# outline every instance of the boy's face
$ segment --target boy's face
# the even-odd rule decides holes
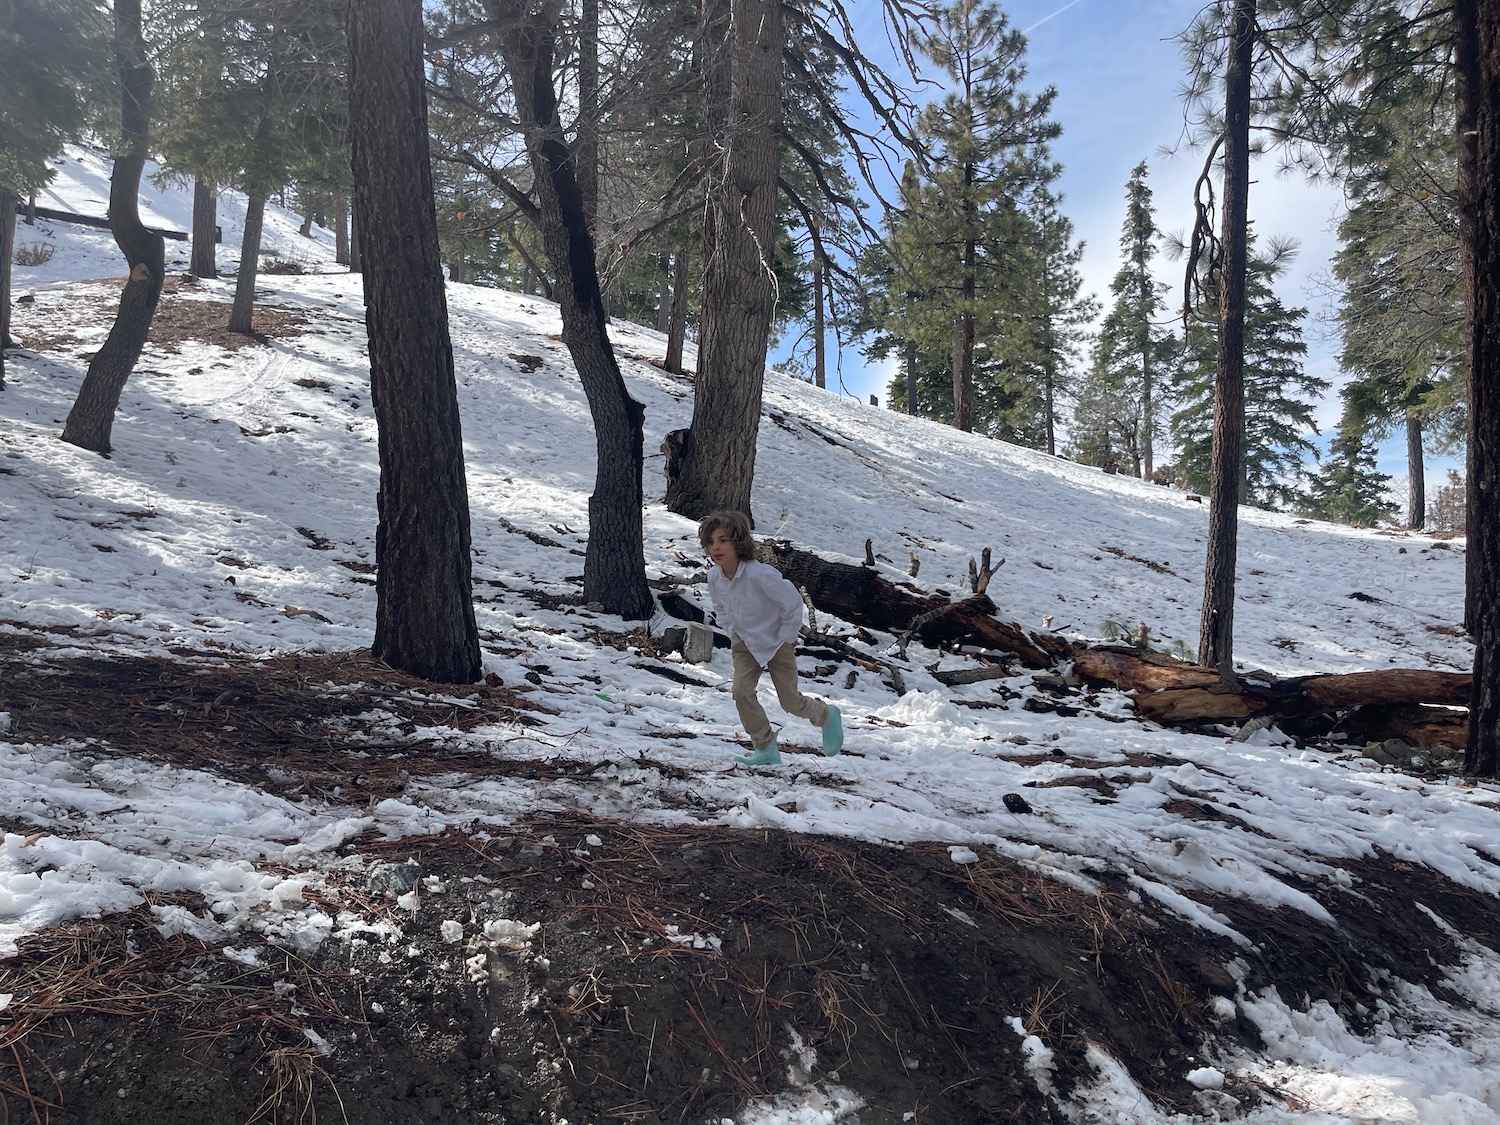
[[[724,528],[716,528],[709,539],[707,553],[712,561],[726,571],[733,571],[738,561],[738,553],[731,532]]]

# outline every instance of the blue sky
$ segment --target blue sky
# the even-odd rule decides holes
[[[1201,169],[1202,155],[1186,149],[1181,91],[1185,70],[1175,38],[1206,5],[1201,0],[1015,0],[1003,5],[1012,25],[1028,36],[1028,86],[1036,91],[1050,84],[1058,90],[1053,114],[1064,130],[1052,151],[1064,170],[1057,187],[1064,196],[1062,208],[1086,246],[1082,267],[1086,289],[1105,299],[1118,264],[1126,181],[1135,165],[1146,159],[1159,227],[1167,233],[1184,231],[1191,222],[1192,187]],[[1250,209],[1254,228],[1264,239],[1278,235],[1296,237],[1302,248],[1278,288],[1285,303],[1310,309],[1304,329],[1309,348],[1308,368],[1337,386],[1339,381],[1334,342],[1326,321],[1333,309],[1324,286],[1341,199],[1336,189],[1309,185],[1299,176],[1277,176],[1274,155],[1253,164]],[[842,374],[846,389],[866,402],[872,392],[885,401],[886,373],[865,370],[856,350],[845,349]],[[1181,264],[1161,255],[1157,274],[1170,285],[1174,305],[1181,290]],[[1339,400],[1332,394],[1317,414],[1326,439],[1339,415]],[[1384,470],[1404,474],[1404,458],[1400,449]],[[881,34],[872,10],[870,37]]]

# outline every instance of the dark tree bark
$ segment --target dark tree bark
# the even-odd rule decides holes
[[[1226,75],[1226,97],[1222,231],[1223,260],[1220,272],[1219,325],[1207,549],[1198,659],[1202,666],[1217,670],[1225,684],[1233,680],[1233,630],[1239,498],[1242,472],[1244,316],[1247,236],[1250,88],[1255,30],[1256,0],[1235,0],[1231,21],[1229,62]]]
[[[579,110],[576,131],[574,167],[587,229],[597,248],[597,221],[599,197],[599,95],[600,91],[599,30],[599,0],[581,0],[578,48],[578,84]]]
[[[657,293],[658,304],[656,329],[664,335],[669,331],[671,314],[672,284],[671,257],[669,253],[663,252],[657,255],[658,278]]]
[[[677,250],[673,256],[671,306],[667,332],[667,341],[664,359],[664,369],[675,374],[683,374],[683,358],[686,330],[688,253],[684,250]]]
[[[904,346],[907,411],[909,415],[915,416],[918,412],[917,403],[918,371],[918,356],[916,344],[911,341],[907,341]]]
[[[973,310],[977,289],[977,241],[971,237],[965,239],[962,253],[963,273],[961,284],[961,310],[954,328],[952,354],[954,426],[964,432],[972,432],[973,424],[974,389],[973,373],[976,336]],[[969,165],[965,170],[964,217],[965,229],[972,230],[975,209],[970,193],[974,171]]]
[[[201,280],[217,278],[217,191],[213,184],[197,176],[194,182],[190,261],[190,273]]]
[[[550,1],[539,9],[526,7],[525,0],[495,0],[496,14],[505,30],[502,48],[527,142],[538,200],[538,222],[545,250],[556,275],[555,290],[563,321],[563,336],[588,398],[596,439],[596,482],[589,503],[590,530],[585,555],[584,598],[628,619],[648,619],[654,602],[646,581],[643,544],[643,406],[629,395],[607,335],[607,317],[581,188],[575,177],[573,156],[564,140],[552,76],[559,5]]]
[[[108,211],[115,240],[127,260],[129,272],[113,327],[100,350],[95,355],[65,424],[62,440],[105,456],[110,453],[112,425],[119,398],[145,344],[164,283],[164,238],[146,228],[139,215],[138,193],[141,176],[148,156],[151,91],[154,77],[147,56],[142,30],[141,0],[115,0],[115,43],[122,98],[122,150],[113,163]]]
[[[1500,8],[1483,0],[1458,0],[1455,4],[1460,230],[1467,309],[1468,435],[1466,624],[1475,641],[1471,702],[1464,765],[1466,775],[1500,778]]]
[[[364,283],[373,404],[379,429],[380,479],[378,497],[376,616],[373,656],[395,667],[433,681],[462,683],[475,681],[483,668],[472,602],[469,514],[458,403],[438,241],[428,142],[421,0],[352,0],[346,10],[349,51],[349,123],[355,203],[367,266]]]
[[[246,211],[234,299],[227,328],[231,332],[251,334],[266,200],[265,192],[253,189],[247,194]]]
[[[14,192],[0,187],[0,387],[5,386],[5,370],[4,349],[13,344],[10,334],[12,279],[12,268],[14,255],[15,228],[18,206],[18,201]]]
[[[363,261],[361,249],[361,236],[357,208],[351,206],[349,216],[349,252],[348,265],[350,273],[363,274]]]
[[[749,512],[774,299],[773,260],[781,117],[782,57],[785,40],[780,0],[703,0],[700,34],[710,191],[703,228],[704,271],[699,353],[690,441],[678,476],[668,479],[666,502],[671,511],[696,519],[717,508]]]
[[[1409,530],[1421,530],[1425,525],[1425,470],[1423,444],[1423,428],[1420,418],[1409,413],[1406,419],[1407,453],[1409,477],[1407,526]]]
[[[348,221],[349,210],[347,197],[342,193],[334,193],[332,204],[335,238],[335,263],[347,266],[350,261],[350,242]]]
[[[826,389],[826,351],[824,305],[825,304],[826,266],[820,253],[813,258],[814,302],[814,384],[821,389]]]

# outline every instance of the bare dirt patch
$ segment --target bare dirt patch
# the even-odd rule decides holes
[[[1349,881],[1298,884],[1335,922],[1226,897],[1203,902],[1253,943],[1247,950],[1137,899],[1125,871],[1094,870],[1091,894],[993,854],[957,865],[942,841],[903,848],[713,825],[662,827],[565,815],[531,817],[504,829],[344,844],[344,856],[363,860],[307,895],[347,932],[304,954],[248,932],[229,948],[159,931],[160,910],[206,911],[200,896],[152,893],[140,907],[30,937],[0,967],[0,992],[13,996],[0,1021],[0,1122],[183,1125],[225,1122],[707,1123],[810,1076],[861,1095],[860,1123],[1062,1123],[1028,1070],[1015,1020],[1055,1051],[1054,1084],[1065,1091],[1092,1077],[1088,1046],[1102,1046],[1162,1108],[1200,1113],[1202,1095],[1184,1079],[1208,1036],[1256,1045],[1252,1024],[1214,1021],[1214,997],[1275,986],[1293,1002],[1325,1001],[1355,1028],[1366,1025],[1388,990],[1412,980],[1442,995],[1463,935],[1493,946],[1500,937],[1500,905],[1429,870],[1382,856],[1346,865]],[[0,637],[0,677],[17,744],[90,738],[93,751],[172,761],[294,796],[341,790],[359,800],[396,794],[414,774],[506,771],[554,777],[568,765],[444,751],[423,732],[525,722],[531,698],[500,687],[436,688],[383,668],[362,654],[302,655],[266,661],[182,653],[175,659],[57,657],[44,637]],[[1227,1092],[1245,1108],[1270,1094],[1231,1076]],[[2,826],[17,835],[43,830],[16,808]]]
[[[148,344],[173,353],[188,341],[212,344],[230,350],[263,345],[271,338],[285,339],[301,334],[308,319],[302,312],[258,302],[252,316],[252,334],[232,333],[227,330],[231,305],[225,301],[203,299],[192,295],[197,283],[191,276],[177,275],[167,277],[148,337]],[[21,345],[38,352],[70,351],[83,345],[81,337],[60,327],[56,317],[30,319],[23,309],[18,309],[12,331]],[[91,323],[105,328],[112,323],[118,306],[117,297],[95,294],[69,297],[71,323]]]

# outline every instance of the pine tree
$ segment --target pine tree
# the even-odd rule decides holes
[[[107,64],[108,29],[97,5],[88,0],[0,0],[0,117],[0,386],[4,385],[3,349],[10,344],[11,273],[18,201],[45,185],[52,176],[49,160],[83,129],[88,90]]]
[[[1316,458],[1314,402],[1328,389],[1329,382],[1307,372],[1302,363],[1307,349],[1300,328],[1308,310],[1285,307],[1271,285],[1283,273],[1295,252],[1289,243],[1273,244],[1265,256],[1255,255],[1253,238],[1246,278],[1244,353],[1243,502],[1270,509],[1297,507],[1308,460]],[[1196,320],[1189,326],[1183,364],[1175,382],[1181,405],[1171,418],[1172,435],[1180,451],[1172,471],[1196,491],[1207,491],[1212,461],[1213,402],[1217,341],[1213,326]]]
[[[1035,355],[1035,340],[1025,318],[1032,291],[1041,283],[1040,241],[1031,209],[1041,201],[1040,193],[1059,174],[1046,146],[1060,131],[1049,115],[1056,92],[1049,88],[1034,96],[1023,93],[1025,39],[994,4],[960,0],[944,12],[940,29],[922,40],[921,49],[942,71],[951,93],[924,109],[917,128],[932,156],[929,166],[909,165],[901,187],[901,211],[888,219],[894,270],[892,334],[916,344],[928,365],[946,355],[951,376],[952,406],[945,414],[958,428],[1014,437],[1031,431],[1033,443],[1041,443],[1034,421],[1011,409],[1027,381],[1020,360]]]
[[[1111,283],[1112,303],[1101,326],[1088,376],[1074,413],[1074,457],[1086,464],[1113,465],[1135,476],[1150,478],[1155,471],[1155,441],[1179,342],[1165,326],[1166,289],[1151,272],[1159,238],[1150,188],[1146,184],[1147,166],[1144,160],[1133,169],[1126,186],[1127,210],[1120,241],[1123,262]]]
[[[1313,477],[1310,489],[1302,504],[1302,510],[1313,517],[1358,527],[1372,527],[1388,521],[1399,509],[1387,496],[1391,477],[1377,470],[1374,450],[1359,428],[1341,426],[1318,473]]]
[[[339,0],[258,0],[252,5],[233,0],[158,0],[158,19],[173,35],[159,52],[165,110],[159,137],[169,168],[217,183],[228,183],[246,192],[247,204],[235,297],[229,324],[230,331],[250,332],[265,205],[273,191],[294,182],[340,189],[348,182],[346,148],[345,41]]]

